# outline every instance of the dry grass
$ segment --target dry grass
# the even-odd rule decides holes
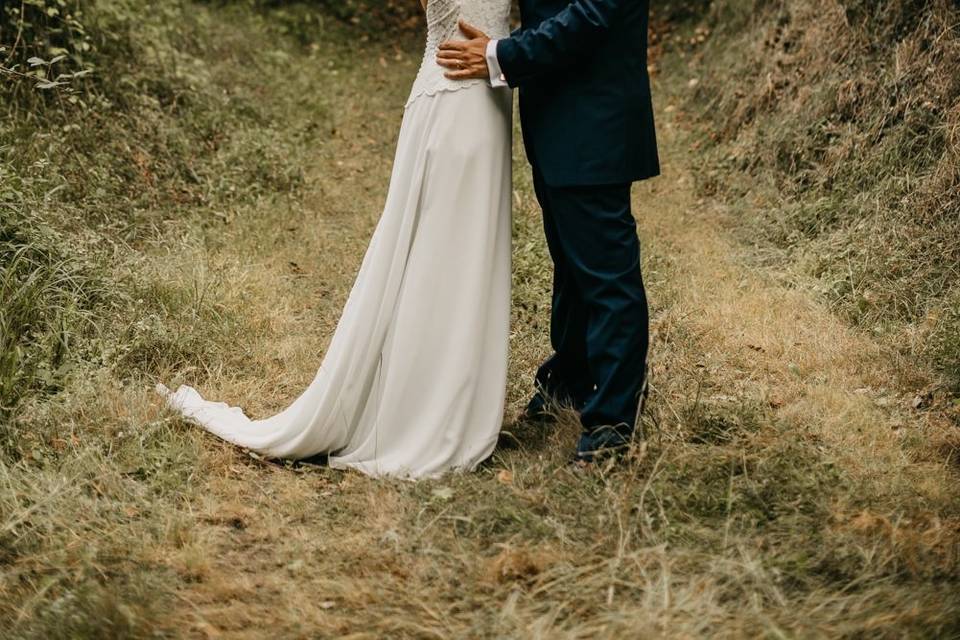
[[[307,46],[281,49],[303,73],[291,87],[224,65],[213,72],[216,83],[242,80],[276,104],[275,113],[296,130],[312,120],[329,132],[286,161],[303,173],[303,188],[291,198],[242,198],[221,217],[170,218],[164,231],[135,251],[143,304],[116,322],[124,326],[115,367],[75,379],[55,401],[35,401],[22,410],[20,429],[33,433],[36,456],[0,464],[0,625],[10,637],[461,637],[606,638],[635,637],[951,637],[960,633],[960,489],[955,462],[942,454],[958,444],[939,414],[911,406],[916,386],[930,375],[836,318],[811,285],[758,265],[736,237],[741,210],[694,195],[692,169],[699,163],[675,114],[660,117],[667,176],[634,189],[647,279],[654,305],[653,400],[645,423],[651,438],[623,466],[583,477],[565,467],[578,428],[570,415],[550,431],[505,424],[512,437],[478,473],[419,483],[380,481],[314,466],[264,464],[162,412],[150,390],[155,380],[188,381],[259,416],[279,409],[312,379],[383,203],[404,96],[419,55],[367,42],[361,51],[333,32],[306,33]],[[523,405],[534,367],[547,352],[548,264],[531,183],[516,146],[514,315],[508,413]],[[259,22],[234,19],[228,42],[264,42]]]
[[[701,81],[678,100],[702,114],[704,168],[697,176],[699,190],[705,196],[743,199],[745,211],[739,218],[743,238],[757,246],[760,258],[817,281],[818,293],[847,321],[883,336],[907,358],[921,358],[942,374],[941,384],[960,391],[960,328],[957,307],[960,265],[960,84],[956,70],[960,64],[960,10],[950,1],[916,2],[909,0],[824,0],[771,3],[725,0],[712,6],[705,42],[692,52],[690,67],[670,70]]]

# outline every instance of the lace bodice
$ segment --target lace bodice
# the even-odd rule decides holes
[[[461,18],[480,29],[492,38],[502,38],[509,35],[509,23],[511,0],[428,0],[427,9],[427,38],[425,54],[407,104],[422,95],[432,95],[439,92],[457,90],[464,87],[487,82],[479,79],[462,81],[450,80],[444,77],[445,69],[437,64],[435,58],[439,44],[450,39],[465,39],[458,27],[458,22]]]

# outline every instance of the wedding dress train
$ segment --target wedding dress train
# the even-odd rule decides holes
[[[251,420],[239,408],[204,399],[195,389],[183,385],[175,392],[157,385],[171,407],[225,440],[272,457],[300,459],[327,452],[331,467],[356,469],[366,474],[411,477],[435,476],[449,470],[470,470],[491,454],[497,439],[504,407],[509,327],[511,200],[511,97],[508,90],[492,88],[483,81],[454,82],[444,78],[434,59],[437,44],[457,35],[457,20],[461,17],[498,38],[508,34],[509,0],[430,0],[427,10],[428,36],[425,56],[405,110],[386,203],[330,346],[312,383],[286,410],[263,420]]]

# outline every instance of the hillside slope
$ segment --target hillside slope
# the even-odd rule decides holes
[[[707,18],[682,30],[687,59],[671,68],[682,93],[675,98],[695,115],[698,152],[705,164],[696,174],[699,193],[706,198],[738,199],[743,205],[737,223],[744,238],[756,247],[758,262],[786,268],[788,278],[813,280],[818,291],[843,318],[864,331],[876,334],[906,359],[935,369],[941,378],[933,383],[941,394],[960,391],[960,73],[960,8],[947,0],[828,0],[779,2],[720,0],[698,13]]]

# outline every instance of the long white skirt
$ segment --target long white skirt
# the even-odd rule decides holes
[[[408,105],[403,120],[386,204],[327,353],[311,385],[285,411],[264,420],[250,420],[240,408],[205,400],[195,389],[183,385],[174,393],[158,385],[171,407],[223,439],[273,458],[301,459],[328,452],[331,467],[355,469],[367,474],[409,477],[435,476],[449,470],[470,470],[492,453],[503,419],[509,336],[511,197],[511,101],[509,92],[475,84],[460,90],[420,96]]]

